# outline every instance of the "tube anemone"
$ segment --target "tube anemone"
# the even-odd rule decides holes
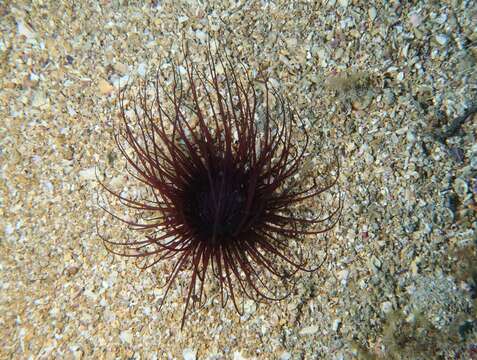
[[[322,264],[325,258],[316,259],[316,247],[327,253],[327,233],[339,220],[342,204],[338,190],[327,206],[325,213],[306,217],[297,215],[297,206],[317,208],[316,202],[338,183],[339,165],[336,155],[326,171],[319,175],[326,180],[317,181],[318,176],[302,181],[299,175],[308,155],[309,135],[303,122],[285,99],[265,81],[259,84],[251,79],[244,66],[236,66],[228,56],[213,55],[208,51],[206,67],[200,68],[185,55],[183,66],[174,67],[169,79],[160,69],[154,78],[145,79],[133,94],[127,87],[120,91],[119,97],[121,126],[115,130],[115,142],[126,163],[126,169],[146,190],[147,196],[140,198],[129,197],[101,185],[125,206],[143,214],[141,221],[122,218],[103,207],[110,215],[144,234],[139,241],[114,242],[101,235],[107,250],[115,254],[148,260],[140,267],[145,269],[163,261],[171,262],[171,271],[164,281],[165,291],[161,306],[181,271],[189,274],[181,326],[183,327],[188,309],[204,303],[207,297],[205,284],[209,281],[220,295],[222,307],[230,298],[239,315],[243,313],[243,299],[248,298],[256,301],[279,300],[289,296],[294,283],[293,276],[297,271],[316,271]],[[306,237],[316,241],[308,244]]]

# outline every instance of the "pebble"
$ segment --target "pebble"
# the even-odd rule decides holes
[[[443,34],[438,34],[440,35],[436,35],[435,38],[438,43],[443,46],[447,45],[448,41],[449,41],[449,37],[448,36]]]
[[[41,108],[47,105],[48,104],[48,100],[43,92],[38,91],[33,95],[32,102],[32,106],[37,108]]]
[[[414,221],[409,221],[405,223],[404,224],[404,229],[405,233],[410,234],[414,233],[417,229],[418,227],[418,223]]]
[[[280,355],[279,360],[290,360],[292,357],[292,355],[288,352],[284,352]]]
[[[374,21],[375,20],[377,16],[377,12],[375,7],[371,7],[370,9],[369,7],[368,14],[369,16],[371,21]]]
[[[349,270],[345,270],[347,269],[340,271],[339,276],[339,277],[341,281],[342,286],[346,286],[348,281],[349,274]]]
[[[388,105],[393,105],[395,101],[396,98],[393,91],[391,89],[387,88],[385,89],[384,90],[383,98],[384,102]]]
[[[113,68],[119,73],[123,75],[127,73],[128,71],[128,66],[126,64],[120,63],[118,62],[113,65]]]
[[[388,301],[381,303],[381,309],[385,314],[390,313],[393,309],[392,303]]]
[[[471,168],[473,169],[477,169],[477,154],[474,154],[471,159],[470,164]]]
[[[460,197],[464,197],[468,192],[468,187],[467,183],[464,179],[460,178],[457,178],[454,183],[454,189],[458,196]]]
[[[233,356],[233,360],[247,360],[247,359],[243,357],[240,351],[235,351]]]
[[[53,191],[54,187],[52,183],[49,181],[46,181],[42,182],[43,188],[47,191],[51,191],[49,192]]]
[[[195,34],[196,34],[197,39],[201,41],[201,42],[205,42],[208,38],[208,34],[205,32],[201,30],[196,30]]]
[[[125,184],[126,178],[126,177],[121,175],[113,178],[110,182],[110,186],[113,188],[117,188],[124,184]]]
[[[345,7],[345,8],[348,7],[349,1],[350,0],[338,0],[340,6]]]
[[[177,70],[180,75],[186,75],[187,73],[187,69],[183,66],[179,65],[181,66],[177,66]]]
[[[415,27],[417,27],[421,25],[422,21],[422,19],[420,15],[416,13],[412,13],[411,15],[410,13],[409,19],[410,23]]]
[[[412,143],[411,144],[415,142],[417,138],[415,132],[411,130],[408,130],[406,134],[406,141],[407,139],[408,143]]]
[[[110,83],[103,79],[100,79],[98,83],[98,87],[101,94],[106,95],[107,95],[113,92],[114,88]]]
[[[246,300],[244,306],[244,310],[246,314],[253,314],[256,310],[257,307],[255,301],[251,300]]]
[[[80,171],[79,172],[79,176],[84,179],[87,180],[91,180],[96,179],[96,171],[95,167],[89,167],[91,168],[84,169]]]
[[[114,76],[112,77],[112,81],[113,89],[115,88],[113,87],[120,88],[121,88],[125,86],[129,83],[130,76],[126,74],[127,75],[121,76]]]
[[[14,230],[14,227],[10,224],[8,224],[6,225],[4,230],[6,235],[10,235],[13,234]]]
[[[379,271],[381,268],[382,264],[380,260],[375,256],[374,255],[368,260],[368,264],[371,270],[375,273],[379,272]]]
[[[455,162],[460,164],[463,163],[464,159],[464,152],[461,148],[455,147],[451,147],[450,150],[450,155],[451,157]]]
[[[194,350],[189,348],[185,348],[187,349],[184,349],[182,355],[183,353],[183,359],[186,360],[196,360],[196,350]]]
[[[443,24],[447,21],[447,14],[443,13],[439,15],[435,20],[438,24],[442,25]]]
[[[369,165],[373,163],[374,162],[374,158],[372,154],[370,153],[365,153],[364,156],[365,162]]]
[[[33,72],[30,75],[30,80],[34,82],[38,81],[41,78],[38,75]]]
[[[31,29],[31,27],[26,24],[23,20],[19,20],[17,23],[17,30],[19,35],[23,35],[24,36],[28,39],[32,39],[36,36],[35,32]]]
[[[75,266],[70,266],[65,269],[65,273],[69,276],[72,276],[79,272],[79,267]]]
[[[299,333],[301,335],[311,335],[316,333],[319,329],[319,327],[315,325],[313,325],[301,329]]]
[[[137,71],[136,71],[138,75],[144,78],[146,76],[147,70],[147,65],[144,63],[140,63],[138,66]]]
[[[120,334],[120,340],[124,343],[131,343],[133,339],[133,336],[129,329],[125,331],[122,331]]]
[[[335,332],[337,332],[338,331],[341,324],[341,320],[339,319],[335,319],[333,322],[332,326],[332,330]]]

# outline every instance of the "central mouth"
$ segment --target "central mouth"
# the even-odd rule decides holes
[[[239,189],[228,189],[223,191],[210,188],[198,193],[196,199],[196,206],[199,211],[197,215],[202,223],[212,231],[208,235],[225,236],[231,236],[236,233],[244,215],[244,209],[243,209],[245,198]]]
[[[224,244],[243,234],[250,226],[250,212],[247,208],[247,189],[245,185],[247,176],[236,171],[220,171],[213,174],[199,177],[203,181],[197,180],[190,185],[190,196],[185,196],[188,200],[188,205],[184,204],[185,214],[185,220],[189,228],[197,234],[201,240],[209,244]]]

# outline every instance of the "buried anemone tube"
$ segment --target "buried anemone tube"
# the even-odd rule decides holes
[[[228,56],[214,55],[208,50],[206,67],[200,69],[186,55],[183,67],[174,67],[169,81],[161,70],[153,78],[143,80],[131,97],[127,86],[120,91],[119,97],[121,125],[115,129],[115,142],[127,165],[126,170],[147,190],[146,198],[133,198],[114,191],[101,182],[107,193],[118,199],[122,205],[142,213],[143,220],[124,219],[102,205],[107,214],[144,233],[141,240],[116,242],[100,234],[107,250],[114,254],[149,260],[140,267],[144,269],[163,261],[171,262],[171,270],[164,282],[165,290],[160,308],[180,273],[187,272],[189,276],[181,325],[183,327],[189,307],[204,304],[206,297],[206,279],[219,289],[222,307],[230,298],[239,315],[243,313],[243,299],[264,300],[279,300],[288,296],[293,286],[293,275],[298,271],[315,271],[323,264],[324,256],[316,261],[316,248],[327,254],[327,233],[339,220],[343,201],[338,189],[327,205],[321,204],[322,212],[310,218],[296,215],[296,205],[316,205],[321,195],[336,187],[339,174],[339,162],[335,153],[332,164],[321,174],[322,181],[312,178],[302,184],[297,179],[308,155],[309,135],[302,121],[284,98],[264,80],[260,88],[249,76],[244,66],[236,66]],[[316,241],[304,243],[303,239],[311,237]],[[302,142],[294,137],[297,132],[301,134]]]

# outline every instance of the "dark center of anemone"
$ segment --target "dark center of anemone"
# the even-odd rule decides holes
[[[190,187],[185,200],[187,202],[184,206],[185,212],[185,219],[189,228],[195,233],[200,241],[203,241],[210,245],[223,244],[243,234],[249,226],[249,213],[246,208],[246,175],[236,171],[221,171],[211,173],[210,179],[208,174],[203,174],[194,179]]]

